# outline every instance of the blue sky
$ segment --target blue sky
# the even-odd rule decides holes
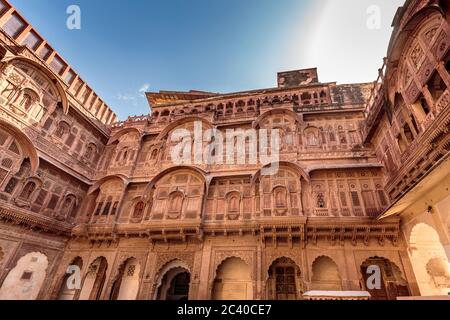
[[[397,7],[402,4],[404,0],[127,0],[10,0],[26,18],[113,109],[122,120],[131,115],[146,114],[150,111],[142,91],[195,89],[216,92],[231,92],[276,86],[276,72],[287,70],[314,67],[319,67],[319,78],[322,82],[335,81],[339,83],[364,82],[374,81],[385,55],[391,31],[390,26]],[[81,30],[66,29],[67,7],[74,4],[81,7]],[[367,10],[372,4],[380,7],[380,28],[372,29],[367,27],[367,20],[371,17]]]

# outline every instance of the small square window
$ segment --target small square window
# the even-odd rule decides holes
[[[36,32],[32,31],[28,33],[27,37],[23,40],[22,44],[26,46],[30,49],[32,50],[36,50],[40,45],[42,43],[42,39],[38,36]]]
[[[66,83],[70,85],[74,80],[76,76],[75,72],[72,70],[70,70],[67,74],[65,80]]]
[[[56,73],[60,75],[62,75],[67,66],[64,62],[59,56],[55,56],[51,62],[50,64],[50,68]]]
[[[22,275],[21,280],[31,280],[33,273],[34,272],[25,271]]]
[[[16,13],[14,13],[6,23],[2,27],[5,32],[10,36],[14,38],[17,36],[25,29],[26,25],[25,21]]]
[[[52,52],[52,48],[50,46],[46,45],[39,51],[39,53],[38,54],[41,59],[46,60],[47,60],[49,56],[50,56]]]

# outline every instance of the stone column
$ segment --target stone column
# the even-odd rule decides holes
[[[153,281],[147,279],[142,281],[141,290],[140,288],[140,293],[138,296],[138,300],[153,300],[152,293],[153,289],[152,288],[154,285]]]
[[[212,261],[211,262],[212,254],[212,245],[210,241],[205,241],[203,248],[202,257],[202,262],[199,277],[199,284],[197,298],[199,300],[207,300],[209,295],[208,288],[209,288],[209,284],[212,280],[209,277],[211,265]]]
[[[412,296],[420,296],[420,292],[414,272],[411,264],[410,259],[406,250],[403,250],[399,251],[399,256],[404,269],[405,277]]]
[[[263,294],[262,290],[263,286],[263,282],[264,276],[263,278],[262,261],[262,255],[261,244],[258,244],[256,255],[256,290],[254,298],[259,300],[263,299]]]
[[[353,252],[353,247],[348,247],[346,244],[344,248],[345,268],[346,266],[347,279],[343,281],[343,285],[345,290],[352,290],[350,291],[357,290],[355,291],[361,290],[360,283],[361,275],[358,268],[360,268],[356,264]]]
[[[450,261],[450,237],[447,226],[445,224],[445,220],[449,214],[450,206],[450,195],[447,198],[441,201],[433,207],[432,215],[434,223],[436,230],[439,235],[440,241],[445,251],[448,261]]]
[[[89,253],[89,254],[86,258],[86,264],[85,266],[83,262],[83,267],[81,271],[81,286],[79,291],[78,289],[76,293],[74,296],[73,300],[79,300],[81,292],[82,292],[86,278],[87,275],[90,269],[91,264],[95,261],[90,261],[91,259],[91,253]]]
[[[107,271],[105,282],[103,286],[103,291],[101,300],[110,300],[110,297],[114,284],[118,278],[123,276],[119,273],[118,267],[119,269],[121,265],[120,256],[116,253],[113,264],[112,264],[111,268],[108,273]],[[123,264],[126,261],[122,261]]]
[[[197,300],[198,298],[200,282],[200,275],[202,263],[203,252],[201,251],[196,251],[193,266],[193,270],[191,270],[190,286],[189,291],[189,300]]]
[[[148,254],[147,261],[145,268],[143,272],[143,277],[142,284],[138,298],[140,300],[153,300],[154,285],[156,280],[154,279],[155,275],[155,267],[157,256],[158,255],[150,251]]]
[[[301,271],[302,279],[304,283],[304,292],[308,291],[310,287],[310,283],[309,268],[307,256],[307,244],[301,251],[301,258],[300,256],[301,262],[301,267],[300,265]]]
[[[40,291],[38,295],[37,300],[50,300],[52,295],[52,286],[54,278],[57,274],[57,270],[60,262],[61,262],[61,258],[62,254],[61,252],[55,259],[53,262],[51,267],[49,268]]]

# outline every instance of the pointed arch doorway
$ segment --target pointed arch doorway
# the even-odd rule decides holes
[[[271,300],[297,300],[301,298],[301,274],[300,269],[294,261],[289,258],[283,257],[275,260],[268,269],[267,292],[267,297]]]

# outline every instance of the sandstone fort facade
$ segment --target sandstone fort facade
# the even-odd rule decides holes
[[[450,290],[450,134],[450,43],[449,8],[446,1],[409,0],[398,10],[393,22],[394,28],[387,56],[375,83],[353,84],[322,83],[317,69],[307,69],[278,73],[278,87],[224,94],[197,91],[182,92],[166,91],[147,93],[152,115],[131,117],[121,123],[108,106],[7,0],[0,0],[0,299],[130,299],[156,300],[205,299],[314,299],[317,292],[331,299],[350,297],[343,292],[369,292],[372,299],[395,299],[399,297],[447,295]],[[261,175],[264,164],[193,163],[189,165],[173,165],[171,133],[180,128],[192,132],[197,122],[205,129],[279,130],[281,146],[276,175]],[[381,269],[381,289],[367,289],[367,268],[374,265]],[[81,271],[81,288],[67,288],[68,266],[78,266]]]

